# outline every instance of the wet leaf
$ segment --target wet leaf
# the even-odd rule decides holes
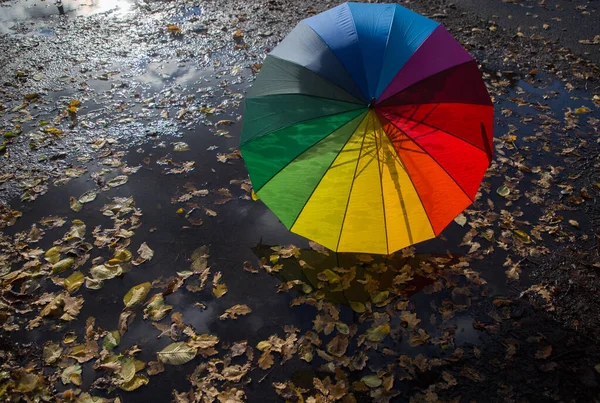
[[[64,385],[71,383],[77,385],[81,385],[81,376],[82,370],[81,365],[77,363],[68,367],[64,369],[61,375],[61,380]]]
[[[349,301],[350,305],[353,310],[358,313],[362,313],[365,312],[366,308],[364,304],[360,302],[353,301]]]
[[[180,27],[174,24],[168,24],[167,27],[167,31],[170,33],[176,34],[180,34],[182,31]]]
[[[530,244],[531,243],[531,239],[529,235],[525,232],[521,230],[515,230],[514,233],[517,239],[526,244]]]
[[[36,389],[41,378],[36,374],[30,373],[26,373],[21,376],[17,385],[16,390],[18,392],[24,393],[28,393]]]
[[[221,298],[226,292],[227,294],[228,289],[226,285],[222,283],[218,283],[215,287],[214,286],[212,291],[214,295],[218,298]]]
[[[97,194],[95,190],[89,190],[80,196],[78,200],[81,204],[92,202],[96,198]]]
[[[390,333],[391,329],[389,324],[385,323],[374,328],[367,329],[365,333],[367,340],[373,342],[380,342]]]
[[[60,259],[60,255],[61,247],[59,246],[54,246],[46,251],[45,255],[45,259],[50,263],[57,263]]]
[[[127,292],[123,299],[126,309],[142,303],[145,299],[150,290],[151,286],[151,282],[146,282],[133,287]]]
[[[327,351],[328,353],[337,357],[341,357],[345,354],[349,344],[348,338],[341,334],[337,334],[327,345]]]
[[[174,152],[181,152],[188,151],[190,150],[190,146],[187,143],[183,142],[177,142],[173,143]]]
[[[454,219],[455,222],[462,227],[464,227],[467,222],[467,219],[465,215],[461,213]]]
[[[78,212],[82,210],[83,204],[77,199],[71,196],[70,199],[70,207],[73,211]]]
[[[225,310],[225,313],[220,316],[221,321],[229,318],[230,319],[236,319],[240,316],[246,315],[252,312],[251,308],[244,304],[244,305],[237,304]]]
[[[109,351],[119,345],[120,341],[120,333],[116,330],[107,333],[104,337],[102,344],[105,349]]]
[[[152,259],[154,255],[154,251],[148,246],[146,242],[145,242],[143,243],[142,243],[137,251],[139,255],[144,261],[148,261]]]
[[[578,222],[579,221],[573,220],[572,219],[568,221],[570,225],[576,228],[580,228],[580,226]]]
[[[74,265],[75,259],[71,257],[70,257],[59,261],[52,266],[52,274],[56,274],[61,273],[69,269]]]
[[[197,353],[197,349],[189,347],[185,342],[177,342],[169,345],[159,352],[157,354],[158,360],[164,364],[175,365],[181,365],[186,363],[190,361],[195,357]]]
[[[274,363],[273,355],[271,354],[269,350],[266,351],[265,350],[259,359],[258,362],[259,367],[264,370],[269,369]]]
[[[110,187],[117,187],[122,185],[128,182],[128,176],[124,175],[120,175],[108,181],[107,184]]]
[[[130,381],[119,385],[119,388],[123,390],[128,392],[136,390],[136,389],[149,383],[149,379],[146,377],[142,375],[135,375]]]
[[[507,197],[510,193],[510,189],[506,186],[504,185],[500,187],[499,187],[496,192],[499,195],[503,197]]]
[[[80,271],[76,271],[64,280],[64,286],[66,290],[70,293],[72,293],[79,289],[84,282],[85,281],[85,277]]]
[[[150,317],[154,321],[160,321],[174,308],[170,305],[165,305],[163,294],[159,293],[152,296],[149,301],[144,311],[144,318]]]
[[[60,357],[63,351],[63,350],[58,343],[50,342],[44,346],[43,350],[43,354],[44,362],[48,365],[54,364]]]
[[[383,382],[380,378],[375,375],[367,375],[369,376],[364,376],[361,380],[364,384],[371,388],[376,388],[380,386]]]
[[[123,379],[124,382],[128,382],[132,380],[134,378],[136,371],[136,367],[133,359],[127,358],[125,358],[122,363],[121,367],[118,373]]]

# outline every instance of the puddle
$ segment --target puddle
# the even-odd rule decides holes
[[[40,0],[19,0],[15,1],[7,1],[0,4],[0,34],[9,33],[14,24],[32,23],[37,20],[43,20],[49,18],[57,18],[61,13],[58,4],[62,4],[62,9],[65,16],[87,16],[100,13],[111,12],[118,14],[124,14],[130,11],[134,5],[134,1],[130,0],[65,0],[61,3],[57,3],[51,0],[42,1]]]

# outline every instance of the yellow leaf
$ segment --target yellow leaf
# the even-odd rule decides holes
[[[264,351],[260,358],[259,357],[258,363],[259,367],[264,370],[268,369],[272,366],[274,362],[272,354],[268,351]]]
[[[174,24],[170,24],[166,26],[168,27],[167,28],[168,32],[176,34],[182,33],[181,28]]]
[[[227,294],[228,289],[226,285],[222,283],[218,283],[213,289],[213,293],[217,298],[221,298],[226,292]]]
[[[364,304],[360,302],[350,301],[350,305],[353,310],[358,313],[362,313],[365,312],[366,309]]]
[[[518,239],[522,242],[526,244],[530,244],[531,243],[531,239],[529,235],[525,232],[521,230],[515,230],[514,233]]]

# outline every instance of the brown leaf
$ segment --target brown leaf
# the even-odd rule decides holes
[[[327,349],[328,353],[337,357],[342,357],[345,353],[347,349],[349,342],[347,337],[341,334],[337,334],[327,345]]]
[[[259,367],[264,370],[268,369],[274,364],[274,360],[272,355],[269,350],[265,350],[259,359],[258,362]]]

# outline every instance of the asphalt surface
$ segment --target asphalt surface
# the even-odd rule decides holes
[[[494,21],[501,27],[517,32],[522,32],[526,35],[539,35],[572,50],[577,54],[587,58],[600,65],[600,37],[596,40],[597,44],[584,44],[579,41],[589,41],[594,42],[594,37],[600,34],[600,1],[574,0],[567,1],[561,0],[455,0],[456,5],[465,13],[474,14],[482,18]]]

